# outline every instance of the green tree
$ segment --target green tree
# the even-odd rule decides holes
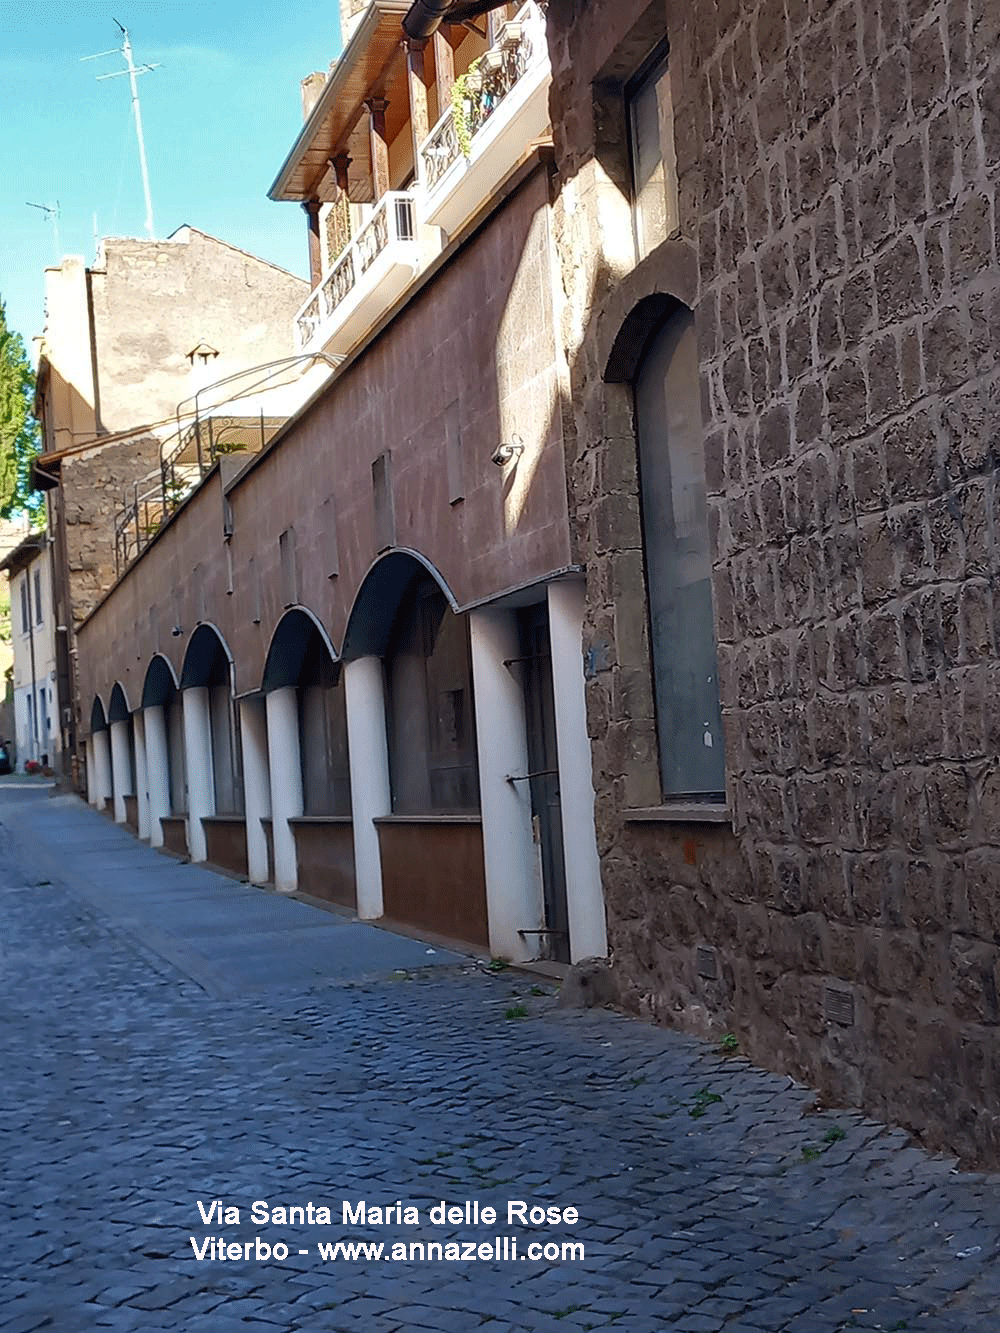
[[[32,414],[35,380],[21,335],[8,326],[5,303],[0,298],[0,517],[7,518],[15,513],[27,511],[34,524],[40,522],[43,509],[43,496],[31,489],[30,476],[32,462],[41,449],[38,427]]]

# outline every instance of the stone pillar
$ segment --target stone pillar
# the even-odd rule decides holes
[[[292,686],[270,691],[266,697],[267,743],[270,784],[274,860],[273,873],[274,887],[281,892],[294,892],[297,887],[297,857],[293,829],[288,820],[302,815],[304,807],[298,717],[297,690]]]
[[[380,657],[368,656],[343,664],[348,736],[358,916],[364,919],[377,919],[383,915],[383,894],[380,850],[375,819],[391,814],[391,803],[383,669]]]
[[[388,145],[386,134],[385,113],[389,104],[385,98],[369,98],[366,104],[370,114],[370,135],[373,193],[376,203],[390,189]]]
[[[539,935],[520,936],[518,930],[538,930],[544,926],[544,905],[539,862],[533,836],[530,790],[528,782],[508,783],[509,774],[524,775],[529,769],[524,695],[519,679],[503,663],[520,655],[517,624],[514,612],[484,609],[469,613],[475,708],[490,949],[493,956],[516,962],[538,957]]]
[[[164,708],[160,705],[146,707],[143,714],[146,755],[149,814],[149,834],[151,847],[163,846],[164,838],[161,820],[171,813],[169,762],[169,749]]]
[[[271,801],[268,763],[268,720],[264,699],[249,697],[239,701],[248,869],[248,877],[252,883],[265,884],[271,879],[267,841],[263,820],[271,816]]]
[[[409,101],[415,178],[420,182],[423,178],[423,165],[419,150],[429,134],[428,104],[425,65],[426,40],[406,40]]]
[[[97,788],[93,736],[86,737],[85,744],[87,801],[92,806],[97,806]]]
[[[186,687],[182,692],[184,743],[188,796],[187,831],[188,850],[191,862],[203,862],[207,856],[207,845],[202,819],[214,813],[214,782],[211,738],[210,695],[207,686]]]
[[[582,627],[585,604],[585,585],[581,582],[557,582],[548,586],[548,601],[557,746],[571,957],[573,963],[587,957],[604,957],[607,953],[606,918],[595,829],[591,747],[587,731],[582,646]]]
[[[102,729],[93,734],[93,740],[95,760],[95,772],[97,783],[97,799],[95,803],[98,809],[104,809],[113,796],[112,773],[108,730]]]
[[[146,751],[144,717],[142,711],[137,711],[133,716],[134,758],[136,782],[137,810],[137,826],[138,836],[142,839],[148,839],[150,835],[149,802]]]
[[[319,218],[321,203],[319,199],[313,198],[303,202],[302,206],[307,215],[308,221],[310,284],[313,288],[319,285],[322,275],[322,254]]]

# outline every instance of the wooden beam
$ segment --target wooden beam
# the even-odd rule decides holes
[[[455,80],[453,47],[440,27],[433,36],[435,70],[438,104],[438,116],[440,117],[451,104],[451,91]]]
[[[374,198],[376,202],[390,189],[388,147],[386,132],[385,114],[388,104],[386,98],[374,97],[368,99],[366,103],[370,116],[370,133],[372,178]]]
[[[311,286],[315,288],[319,284],[322,274],[322,258],[319,219],[321,204],[319,198],[312,198],[302,202],[302,206],[307,215],[308,223],[309,249],[309,261]]]
[[[426,40],[406,40],[409,101],[415,178],[421,180],[423,173],[419,150],[429,134],[428,104],[425,61]]]

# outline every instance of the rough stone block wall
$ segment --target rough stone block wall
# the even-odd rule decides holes
[[[68,456],[62,462],[63,515],[71,606],[75,625],[86,618],[115,581],[115,529],[116,515],[137,478],[147,477],[160,467],[160,442],[152,436],[143,436]]]
[[[1000,407],[1000,281],[995,240],[1000,156],[1000,7],[992,0],[784,0],[596,7],[623,42],[638,9],[656,13],[670,41],[682,234],[668,243],[697,256],[693,303],[698,324],[732,832],[628,822],[623,813],[651,778],[648,669],[628,396],[600,381],[613,290],[606,257],[586,255],[586,160],[601,152],[600,46],[582,6],[556,0],[549,9],[558,161],[574,206],[562,237],[577,439],[570,480],[580,556],[589,564],[588,685],[602,854],[615,964],[633,1001],[689,1028],[737,1031],[750,1054],[983,1161],[1000,1162],[1000,671],[996,595],[1000,555],[997,424]]]

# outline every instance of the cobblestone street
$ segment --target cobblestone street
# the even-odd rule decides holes
[[[809,1092],[691,1040],[601,1012],[556,1012],[550,985],[464,959],[159,856],[75,800],[15,782],[0,788],[2,928],[2,1193],[0,1330],[205,1330],[215,1333],[313,1331],[659,1329],[828,1333],[842,1329],[995,1331],[1000,1300],[1000,1180],[963,1173],[907,1144],[907,1138],[848,1112],[809,1113]],[[391,1261],[392,1242],[495,1242],[496,1235],[517,1237],[517,1260]],[[288,1244],[286,1260],[197,1261],[192,1245],[211,1237]],[[342,1225],[342,1201],[416,1206],[418,1225]],[[331,1208],[332,1225],[254,1224],[252,1201]],[[507,1225],[508,1200],[579,1209],[577,1225]],[[443,1200],[497,1208],[497,1225],[430,1225],[429,1209]],[[322,1259],[318,1244],[385,1242],[382,1259]],[[583,1260],[529,1260],[529,1243],[583,1242]],[[214,1200],[239,1209],[239,1224],[200,1217]]]

